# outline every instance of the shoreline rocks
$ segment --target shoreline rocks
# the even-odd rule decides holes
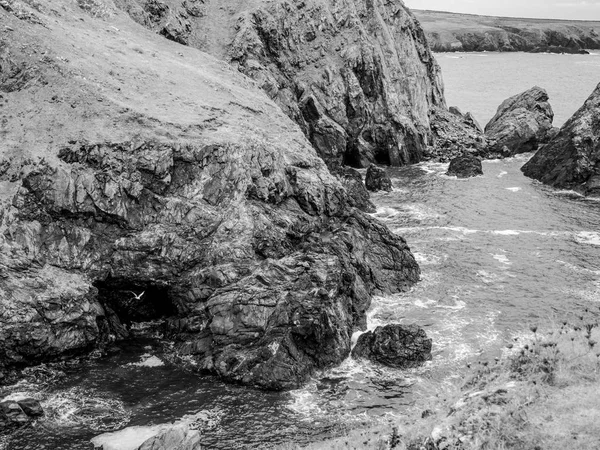
[[[482,163],[480,159],[471,155],[462,155],[451,160],[446,176],[455,176],[459,178],[466,178],[483,175]]]
[[[525,175],[557,188],[566,189],[572,189],[583,194],[596,196],[600,195],[600,83],[581,108],[565,123],[556,136],[535,154],[521,169]]]
[[[536,150],[542,144],[546,143],[553,127],[552,123],[554,116],[553,110],[548,102],[549,97],[546,91],[536,86],[524,92],[511,97],[506,100],[499,106],[496,114],[485,127],[485,134],[490,142],[489,151],[500,153],[504,156],[513,156],[517,154]]]
[[[376,192],[382,190],[390,193],[393,189],[391,180],[385,169],[384,169],[373,164],[371,164],[367,170],[365,178],[365,185],[368,191]]]
[[[377,328],[373,331],[369,331],[360,335],[352,353],[353,358],[363,358],[387,366],[402,369],[418,367],[431,359],[432,340],[428,338],[424,330],[416,325],[406,325],[392,324]]]

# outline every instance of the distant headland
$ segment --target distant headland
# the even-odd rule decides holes
[[[566,53],[586,53],[586,49],[600,49],[600,21],[586,21],[498,17],[424,10],[413,10],[414,14],[420,22],[427,36],[431,49],[438,52],[467,51],[509,51]]]

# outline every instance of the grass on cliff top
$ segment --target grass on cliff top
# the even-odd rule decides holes
[[[356,430],[339,439],[310,445],[304,448],[315,449],[480,450],[502,450],[511,449],[534,450],[600,450],[600,310],[594,306],[558,322],[544,330],[532,325],[530,337],[509,345],[509,355],[501,360],[479,363],[471,368],[465,382],[445,397],[436,397],[427,401],[419,417],[407,417],[393,427],[380,427],[376,429]],[[295,449],[300,447],[289,445],[283,449]]]

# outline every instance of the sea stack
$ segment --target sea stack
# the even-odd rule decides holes
[[[564,125],[553,139],[539,151],[535,155],[530,161],[523,166],[522,170],[525,175],[557,188],[572,189],[586,195],[600,196],[600,83],[584,104]]]

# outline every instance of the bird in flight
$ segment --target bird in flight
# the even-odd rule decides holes
[[[143,293],[137,294],[132,291],[127,291],[129,292],[133,295],[135,300],[141,300],[141,298],[145,293],[145,291],[141,292]]]

